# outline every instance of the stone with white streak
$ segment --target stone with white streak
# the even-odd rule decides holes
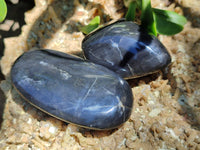
[[[116,22],[98,29],[85,37],[82,43],[82,48],[87,59],[95,63],[100,64],[112,70],[118,74],[122,77],[127,79],[134,78],[140,76],[144,76],[158,71],[168,66],[171,62],[171,57],[166,49],[162,43],[154,36],[149,35],[145,30],[145,29],[139,26],[131,21],[126,21],[120,20]]]
[[[131,89],[126,81],[105,67],[101,66],[71,55],[51,50],[33,50],[25,53],[17,59],[12,68],[11,75],[12,83],[20,94],[29,102],[41,110],[64,121],[93,129],[110,129],[115,128],[124,123],[130,116],[132,108],[133,98]]]

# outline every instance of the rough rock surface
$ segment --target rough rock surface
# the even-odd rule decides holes
[[[79,149],[104,149],[108,150],[125,149],[141,149],[145,150],[152,149],[165,149],[196,150],[200,149],[200,65],[200,28],[199,24],[200,12],[199,10],[200,4],[198,0],[176,0],[172,1],[166,0],[152,0],[153,7],[161,8],[175,11],[186,16],[189,21],[182,32],[172,37],[163,36],[159,36],[159,38],[170,52],[172,56],[172,65],[167,75],[161,73],[129,81],[134,95],[134,107],[130,119],[122,126],[115,130],[103,131],[98,131],[88,130],[69,124],[65,123],[47,115],[33,107],[23,100],[12,86],[10,82],[10,68],[15,59],[24,52],[34,47],[55,49],[59,51],[81,54],[81,41],[84,37],[77,29],[79,24],[85,24],[95,15],[101,15],[105,21],[120,18],[123,14],[123,7],[121,1],[105,0],[91,0],[80,5],[77,0],[64,0],[35,0],[36,6],[30,11],[25,14],[27,24],[23,27],[21,35],[18,37],[7,38],[5,41],[5,54],[1,61],[2,72],[6,75],[6,80],[1,82],[1,87],[7,97],[4,112],[4,118],[1,129],[0,136],[0,149],[64,149]]]

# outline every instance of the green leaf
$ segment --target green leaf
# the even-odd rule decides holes
[[[169,35],[173,35],[178,33],[183,30],[183,26],[185,25],[187,21],[185,17],[178,14],[174,12],[166,10],[156,9],[154,7],[153,11],[154,13],[154,17],[155,19],[157,32],[160,34]]]
[[[127,7],[129,7],[131,2],[135,2],[137,6],[136,7],[140,9],[141,9],[142,1],[140,0],[123,0],[125,7],[129,8]]]
[[[127,21],[133,21],[135,18],[135,14],[137,5],[136,1],[132,1],[129,5],[127,13],[125,17]]]
[[[151,1],[149,0],[142,0],[142,13],[141,15],[142,27],[147,30],[149,34],[151,34],[157,36],[156,25],[154,20],[153,13],[151,5]]]
[[[96,16],[95,19],[94,17],[92,21],[91,19],[91,22],[87,25],[79,28],[79,30],[85,34],[88,34],[94,30],[99,26],[100,22],[100,16]]]
[[[1,22],[5,19],[7,12],[7,6],[4,0],[0,0],[0,22]]]
[[[142,5],[142,1],[140,0],[136,0],[137,5],[137,9],[138,7],[141,11]]]

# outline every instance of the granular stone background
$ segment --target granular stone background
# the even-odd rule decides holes
[[[53,0],[35,0],[35,7],[25,13],[25,23],[19,36],[6,38],[4,40],[4,55],[1,60],[1,68],[6,80],[1,81],[0,86],[4,93],[6,99],[3,111],[3,119],[0,134],[0,149],[12,150],[14,149],[49,150],[47,149],[72,150],[127,150],[131,149],[140,150],[150,150],[154,149],[159,150],[171,149],[184,150],[200,150],[200,8],[200,0],[152,0],[152,6],[155,7],[174,11],[187,17],[188,21],[183,31],[176,35],[172,36],[159,36],[160,41],[164,44],[169,51],[172,57],[172,64],[165,73],[160,72],[155,74],[140,78],[129,80],[134,96],[134,107],[130,119],[123,125],[117,129],[105,131],[97,131],[85,129],[74,125],[65,123],[46,114],[24,101],[13,87],[10,78],[10,69],[14,61],[23,53],[33,48],[47,48],[82,56],[81,43],[84,36],[78,29],[79,26],[87,24],[94,16],[100,15],[102,19],[102,23],[118,19],[124,16],[125,8],[121,0]]]

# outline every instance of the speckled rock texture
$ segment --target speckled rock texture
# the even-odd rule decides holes
[[[130,119],[122,126],[114,130],[102,131],[87,130],[71,124],[67,124],[42,112],[30,105],[20,97],[16,90],[12,87],[10,77],[10,69],[13,62],[24,52],[34,47],[54,49],[59,51],[76,54],[82,57],[81,46],[81,42],[84,37],[77,29],[79,24],[85,24],[96,15],[102,16],[104,22],[114,19],[119,19],[123,14],[123,5],[122,1],[116,0],[104,0],[82,1],[82,4],[75,0],[35,0],[36,6],[30,11],[25,14],[26,24],[23,28],[20,36],[5,39],[5,51],[4,56],[1,61],[1,67],[6,79],[0,85],[6,96],[6,101],[0,135],[0,149],[20,149],[44,150],[48,149],[71,150],[80,150],[85,149],[90,150],[119,150],[140,149],[147,150],[152,149],[159,150],[163,149],[192,150],[200,150],[200,104],[199,100],[200,94],[200,20],[200,4],[198,0],[176,0],[172,1],[166,0],[152,0],[153,7],[176,11],[178,14],[183,14],[187,17],[188,21],[183,31],[180,33],[171,37],[165,36],[158,36],[160,40],[170,52],[172,57],[172,64],[167,74],[158,73],[153,75],[129,81],[135,98],[133,110]]]

